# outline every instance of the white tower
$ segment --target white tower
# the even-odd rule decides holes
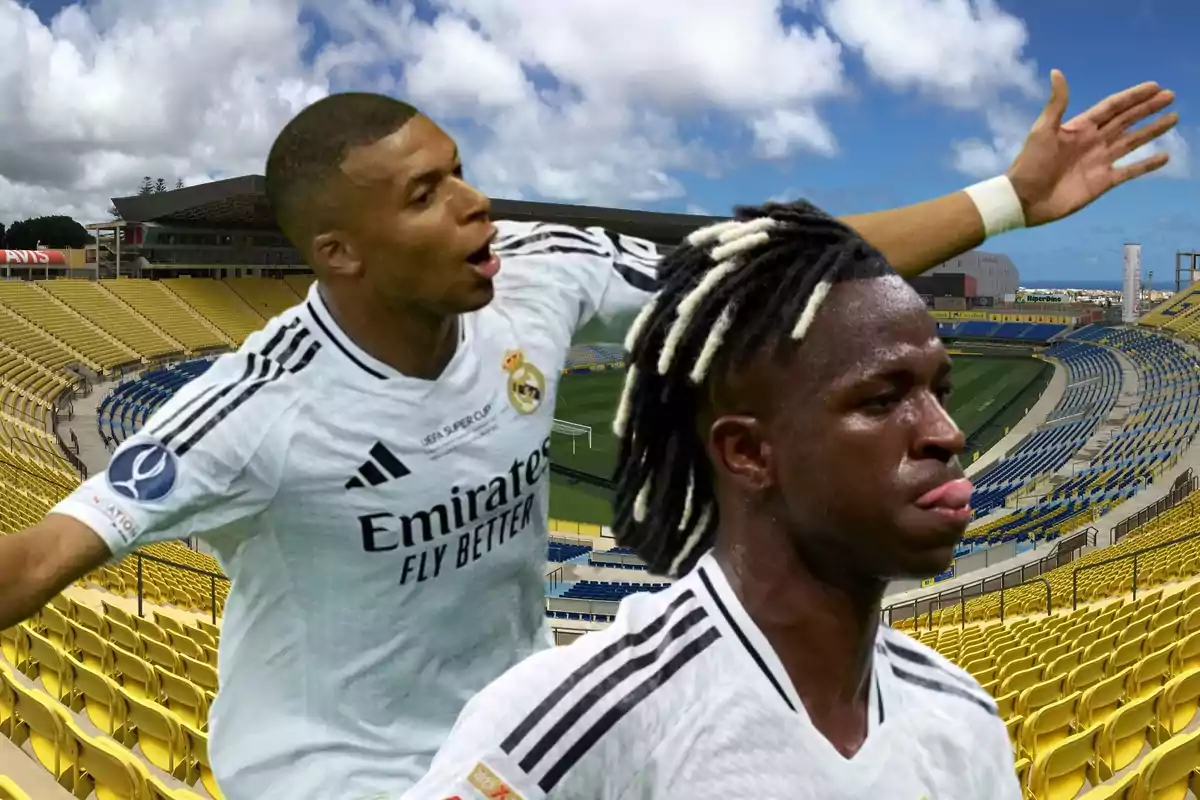
[[[1124,276],[1122,296],[1122,321],[1127,324],[1135,323],[1139,315],[1139,304],[1141,257],[1141,248],[1139,243],[1125,243],[1124,248]]]

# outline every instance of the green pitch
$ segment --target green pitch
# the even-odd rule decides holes
[[[965,460],[973,460],[974,451],[983,452],[1002,436],[1005,427],[1020,417],[1040,392],[1036,380],[1048,378],[1050,367],[1044,362],[1029,358],[996,358],[969,356],[955,356],[954,391],[949,400],[950,411],[972,444]],[[586,437],[574,437],[552,434],[551,457],[559,464],[604,477],[611,477],[616,458],[616,442],[610,427],[625,376],[622,370],[563,376],[559,390],[556,418],[592,427],[592,445],[589,450]],[[551,515],[562,519],[607,524],[611,521],[608,492],[582,483],[574,483],[554,474],[551,492]],[[1006,421],[1001,417],[1010,417],[1016,405],[1016,418]]]

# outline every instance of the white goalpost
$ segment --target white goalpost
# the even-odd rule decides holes
[[[552,425],[552,432],[564,435],[571,437],[572,453],[576,453],[576,438],[586,435],[587,439],[588,448],[592,449],[592,427],[563,420],[554,419]]]

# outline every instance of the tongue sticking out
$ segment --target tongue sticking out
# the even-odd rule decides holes
[[[486,278],[492,278],[499,272],[499,257],[491,250],[490,246],[485,246],[468,257],[467,262],[481,275]]]
[[[949,509],[966,507],[969,503],[973,489],[971,481],[965,478],[949,481],[928,492],[916,501],[917,506],[923,508],[945,508]]]

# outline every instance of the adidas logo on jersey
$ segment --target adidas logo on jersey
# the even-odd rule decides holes
[[[351,489],[362,488],[366,485],[377,486],[386,482],[390,479],[398,479],[411,474],[409,468],[405,465],[382,443],[378,442],[369,451],[370,457],[344,485],[347,490]]]

